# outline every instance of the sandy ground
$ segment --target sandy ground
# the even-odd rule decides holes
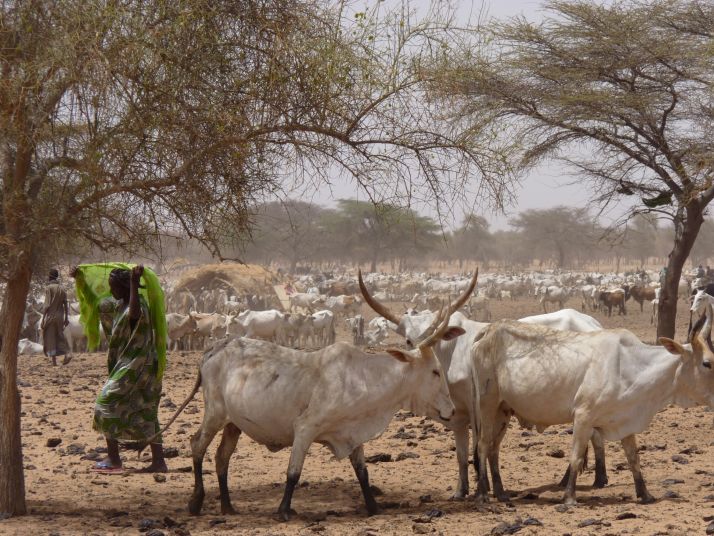
[[[632,479],[619,443],[606,445],[609,486],[596,491],[590,487],[594,475],[590,469],[580,478],[578,489],[579,507],[566,509],[559,504],[562,491],[555,486],[565,468],[565,459],[551,456],[557,448],[569,453],[568,427],[551,428],[546,434],[524,431],[512,422],[501,455],[504,484],[515,495],[510,504],[493,502],[478,507],[473,501],[449,501],[457,475],[451,433],[425,419],[399,415],[380,438],[365,445],[367,456],[386,452],[394,461],[369,465],[371,482],[381,490],[382,514],[369,518],[364,515],[362,497],[348,461],[335,461],[325,447],[313,445],[292,505],[300,514],[287,524],[275,522],[272,515],[281,499],[289,449],[273,454],[243,436],[230,467],[229,484],[238,516],[221,516],[212,461],[217,442],[209,449],[205,479],[207,494],[202,517],[191,517],[185,508],[193,487],[189,438],[201,422],[202,406],[200,394],[165,436],[165,447],[175,447],[177,456],[168,460],[170,471],[162,483],[150,475],[97,476],[89,471],[105,441],[90,428],[94,399],[105,377],[105,357],[101,354],[79,355],[69,366],[53,368],[41,357],[22,358],[20,372],[23,406],[23,442],[29,516],[0,521],[1,534],[136,534],[142,530],[151,534],[316,534],[384,535],[417,533],[454,534],[584,534],[703,534],[714,516],[714,445],[712,441],[712,414],[703,408],[668,408],[657,415],[648,431],[639,436],[643,471],[651,492],[659,499],[654,505],[637,504]],[[160,418],[165,422],[192,387],[200,353],[170,354]],[[608,318],[595,314],[607,327],[628,327],[646,342],[654,340],[647,307],[643,314],[631,306],[629,316]],[[493,303],[494,318],[515,317],[539,313],[538,305],[530,300]],[[125,466],[137,468],[144,465],[133,452],[124,452]],[[686,319],[681,314],[678,336],[686,331]],[[46,446],[51,438],[62,439],[57,447]],[[417,455],[394,462],[400,454]]]

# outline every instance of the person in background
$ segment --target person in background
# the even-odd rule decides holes
[[[64,355],[63,365],[67,365],[72,359],[73,355],[69,347],[63,330],[69,323],[69,311],[66,292],[59,283],[59,270],[52,268],[49,272],[49,281],[45,291],[45,306],[41,321],[44,354],[51,358],[53,367],[57,365],[56,356]]]

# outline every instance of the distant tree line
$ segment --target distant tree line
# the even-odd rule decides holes
[[[472,214],[466,216],[454,231],[445,231],[435,220],[412,209],[343,198],[332,208],[297,200],[264,203],[255,208],[252,218],[252,233],[240,237],[242,245],[236,254],[246,261],[268,265],[279,265],[291,272],[314,266],[355,265],[374,271],[385,266],[394,271],[424,269],[435,262],[456,263],[461,267],[476,263],[494,268],[521,269],[532,267],[572,269],[614,264],[614,268],[658,266],[664,261],[671,245],[673,228],[643,215],[635,216],[625,227],[613,232],[585,209],[562,206],[546,209],[532,209],[521,212],[509,221],[510,230],[491,230],[485,217]],[[692,264],[706,264],[708,258],[714,257],[714,222],[706,220],[691,253]]]

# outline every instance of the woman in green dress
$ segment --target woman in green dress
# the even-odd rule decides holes
[[[140,442],[155,435],[160,429],[158,421],[158,409],[161,392],[161,375],[163,371],[160,367],[149,308],[143,296],[139,294],[140,280],[145,268],[141,265],[137,265],[130,270],[115,268],[110,272],[108,281],[111,294],[115,301],[105,300],[100,305],[102,317],[106,318],[110,305],[115,308],[109,339],[108,361],[109,377],[96,400],[93,424],[94,429],[104,434],[107,442],[108,457],[96,465],[95,470],[106,473],[122,472],[122,463],[119,453],[119,441],[133,441]],[[152,463],[140,472],[166,472],[167,468],[160,438],[151,443]]]

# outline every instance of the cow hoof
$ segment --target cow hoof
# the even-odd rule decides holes
[[[278,510],[277,514],[276,514],[278,521],[284,522],[288,522],[290,520],[291,516],[297,515],[297,512],[291,508],[292,509],[286,510]]]
[[[509,493],[504,491],[495,495],[497,501],[502,502],[509,502],[511,498],[510,494]]]
[[[191,498],[189,502],[188,507],[190,514],[195,516],[200,515],[205,494],[203,492],[198,494],[194,494]]]
[[[463,501],[466,499],[466,495],[462,492],[456,492],[448,499],[451,501]]]
[[[488,496],[485,494],[477,493],[479,494],[474,495],[474,502],[477,504],[485,504],[489,502]]]
[[[379,514],[380,512],[379,508],[376,506],[375,506],[367,509],[367,515],[369,516],[373,516]]]
[[[565,497],[563,503],[564,505],[572,507],[577,506],[577,502],[575,498],[573,497]]]
[[[640,502],[643,504],[651,504],[655,502],[656,500],[651,494],[647,493],[641,497],[640,498]]]
[[[224,515],[237,515],[238,512],[233,508],[231,504],[229,504],[225,506],[223,504],[221,507],[221,514]]]
[[[605,487],[608,483],[608,479],[606,478],[601,479],[596,477],[596,478],[592,486],[593,488],[600,489]]]

